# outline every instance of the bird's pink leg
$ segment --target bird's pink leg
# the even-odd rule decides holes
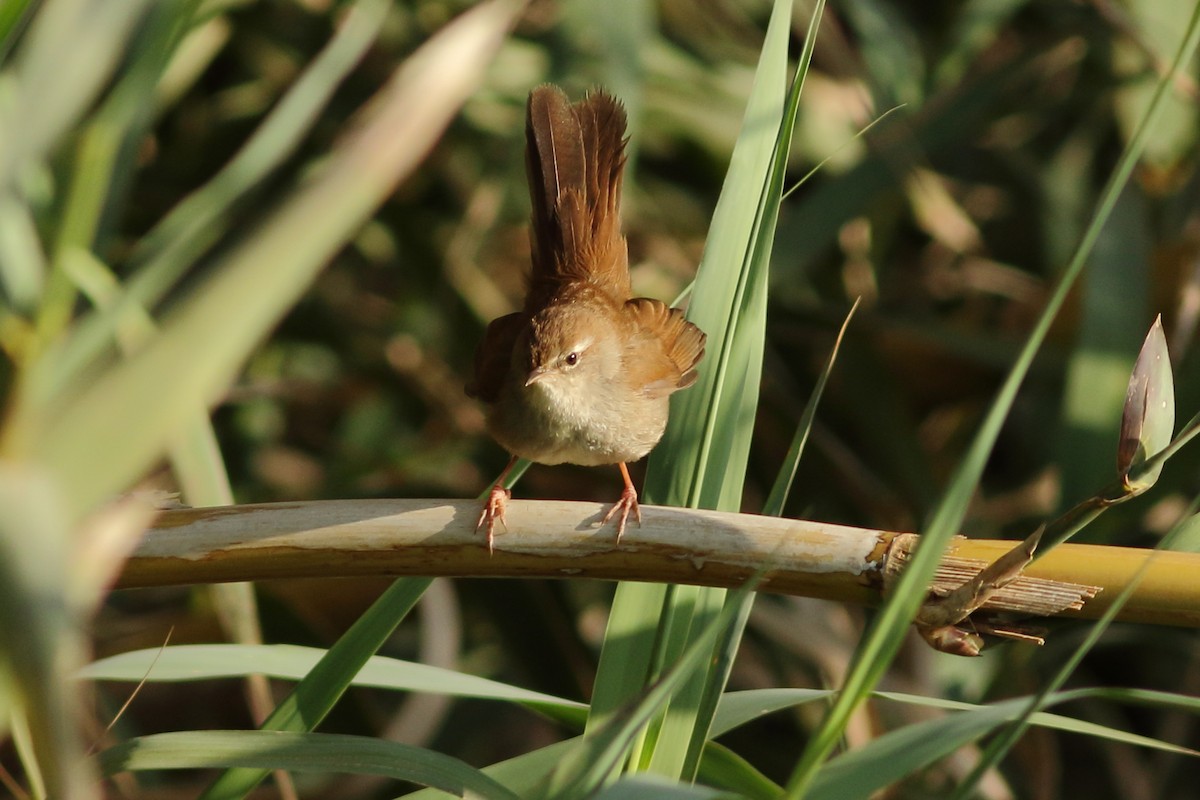
[[[509,461],[492,486],[477,523],[476,532],[486,526],[486,541],[489,553],[494,553],[494,530],[497,519],[507,532],[505,514],[507,501],[511,498],[511,491],[502,485],[518,460],[518,456],[512,456]]]
[[[621,497],[607,513],[600,524],[606,524],[619,513],[617,528],[617,543],[619,543],[625,529],[628,516],[632,511],[639,526],[641,525],[641,518],[637,492],[634,487],[625,463],[620,461],[618,465],[624,481],[624,489]]]

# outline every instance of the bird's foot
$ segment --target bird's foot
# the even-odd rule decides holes
[[[613,517],[618,517],[616,541],[618,545],[625,530],[628,516],[632,512],[638,525],[642,525],[637,493],[631,484],[627,484],[620,499],[614,504],[601,521],[601,525],[606,525]]]
[[[511,499],[511,491],[502,487],[499,483],[491,488],[477,523],[476,532],[483,528],[485,529],[486,543],[490,554],[494,552],[494,528],[498,520],[507,532],[505,513],[507,500]]]

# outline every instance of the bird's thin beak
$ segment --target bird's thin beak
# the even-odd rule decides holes
[[[544,366],[539,366],[531,370],[525,383],[525,387],[528,387],[541,379],[548,373]]]

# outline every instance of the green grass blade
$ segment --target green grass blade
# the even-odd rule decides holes
[[[666,707],[676,693],[696,674],[701,673],[713,646],[721,634],[733,620],[737,608],[728,605],[712,622],[696,634],[680,658],[653,684],[645,690],[638,701],[622,707],[601,726],[591,725],[577,746],[571,749],[548,777],[545,789],[538,795],[547,798],[582,798],[590,796],[604,783],[612,771],[624,758],[630,744],[652,717]],[[750,590],[738,590],[735,596]]]
[[[775,688],[726,693],[714,725],[714,735],[721,735],[770,713],[803,704],[827,700],[834,694],[833,690]],[[1029,719],[1036,726],[1088,735],[1113,741],[1175,753],[1195,753],[1190,749],[1112,727],[1051,713],[1038,712]],[[874,692],[873,696],[879,699],[926,708],[968,713],[994,708],[996,704],[982,705],[940,698],[896,692]],[[1097,689],[1078,689],[1053,694],[1053,703],[1060,704],[1092,698],[1123,700],[1120,690]],[[1178,695],[1152,693],[1153,702],[1171,705],[1177,701]],[[1012,699],[1028,702],[1030,697]],[[1140,699],[1146,703],[1150,696]]]
[[[812,784],[820,766],[836,746],[851,715],[883,675],[907,633],[907,628],[925,598],[925,589],[941,557],[946,542],[957,533],[988,456],[1022,382],[1055,317],[1084,266],[1127,181],[1144,148],[1171,81],[1181,65],[1190,59],[1200,35],[1200,4],[1190,22],[1188,37],[1177,55],[1172,71],[1161,82],[1142,124],[1125,149],[1103,192],[1083,237],[963,459],[923,535],[920,547],[893,592],[859,645],[841,691],[795,769],[788,785],[788,797],[801,798]]]
[[[316,648],[293,645],[249,645],[215,644],[211,645],[179,645],[128,652],[93,662],[80,671],[80,677],[91,680],[173,682],[236,678],[258,673],[281,680],[301,680],[317,666],[326,651]],[[372,655],[352,677],[351,685],[384,689],[516,702],[541,707],[556,707],[566,710],[583,710],[583,704],[467,674],[425,664]]]
[[[765,326],[766,261],[751,267],[757,233],[763,235],[762,208],[771,187],[770,177],[785,103],[788,25],[791,3],[778,3],[774,8],[740,137],[713,221],[687,315],[708,334],[708,353],[696,386],[672,399],[671,425],[650,459],[644,496],[651,502],[735,509],[739,506],[757,392]],[[612,714],[639,691],[660,665],[673,663],[698,630],[703,630],[725,602],[720,590],[675,587],[669,592],[649,588],[621,586],[618,591],[597,679],[589,730],[606,725]],[[637,749],[633,762],[667,775],[693,773],[700,754],[695,731],[707,729],[707,719],[698,723],[706,679],[701,677],[672,700],[666,716]]]
[[[787,96],[771,163],[761,198],[744,273],[752,274],[761,285],[761,303],[756,312],[747,316],[749,324],[737,329],[745,331],[749,363],[754,363],[761,372],[765,341],[766,288],[778,217],[784,189],[788,161],[800,100],[819,29],[825,3],[817,2],[813,9],[796,73]],[[755,596],[748,593],[737,599],[730,597],[725,603],[738,605],[733,609],[734,621],[714,650],[711,667],[698,687],[698,700],[694,711],[680,718],[679,734],[688,733],[687,748],[682,753],[682,760],[668,750],[666,758],[660,759],[674,771],[678,762],[678,773],[688,779],[694,779],[709,737],[712,719],[725,688]],[[675,733],[667,723],[663,725],[664,738],[670,743]],[[715,605],[718,596],[724,601],[723,594],[712,590],[703,590],[713,596],[710,601]],[[737,403],[736,398],[727,395],[721,399],[724,404]],[[719,457],[716,462],[723,469],[729,467]],[[746,464],[741,462],[739,471],[744,477]]]
[[[750,800],[776,800],[782,791],[782,787],[771,780],[742,757],[730,749],[710,740],[706,745],[697,778],[698,782],[734,791],[741,797]]]
[[[1141,582],[1153,560],[1153,556],[1146,560],[1137,574],[1132,578],[1106,611],[1090,628],[1086,637],[1054,674],[1026,704],[1001,734],[991,741],[970,773],[961,783],[957,789],[955,797],[966,800],[983,776],[1008,753],[1031,723],[1036,713],[1047,705],[1052,694],[1062,687],[1094,647]],[[1186,522],[1200,510],[1200,497],[1196,497],[1179,522],[1159,544],[1159,548],[1165,548],[1178,536]],[[1196,8],[1200,13],[1200,3]]]
[[[662,716],[649,765],[650,771],[688,781],[694,780],[708,732],[714,702],[707,702],[706,697],[721,692],[752,603],[751,595],[740,596],[742,606],[730,607],[733,601],[724,590],[676,585],[675,590],[680,595],[695,595],[686,602],[671,604],[671,619],[689,624],[681,644],[686,645],[694,639],[696,630],[704,630],[724,608],[731,617],[731,623],[724,629],[725,635],[715,641],[708,659],[709,668],[698,672],[675,692]]]
[[[581,738],[577,737],[547,746],[486,767],[483,772],[521,797],[532,797],[544,780],[544,776],[550,773],[566,754],[579,745]],[[433,789],[427,789],[405,796],[406,800],[440,800],[452,796]]]
[[[608,621],[599,666],[594,684],[588,724],[590,728],[603,724],[615,713],[621,704],[636,694],[650,679],[654,651],[658,637],[659,615],[666,599],[667,587],[661,584],[627,583],[618,584]]]
[[[320,722],[349,687],[364,664],[376,653],[420,598],[433,579],[408,579],[396,581],[382,595],[326,653],[305,677],[276,708],[260,728],[264,731],[282,731],[299,732],[310,731]],[[268,768],[255,769],[244,768],[229,770],[213,782],[202,796],[208,800],[244,796],[266,776]]]
[[[640,776],[624,778],[596,795],[596,800],[740,800],[740,795],[706,787],[683,785],[652,775]]]
[[[811,800],[832,800],[849,797],[864,797],[924,768],[961,747],[987,735],[1006,723],[1020,719],[1029,703],[1029,698],[1019,698],[948,715],[938,719],[912,724],[891,732],[831,761],[815,780],[807,797]],[[1143,737],[1111,729],[1105,731],[1107,739],[1142,746],[1149,745],[1176,752],[1181,749]],[[1044,715],[1055,720],[1054,728],[1095,734],[1097,729],[1086,723],[1052,715]],[[1044,705],[1059,704],[1087,696],[1089,689],[1050,695]],[[970,796],[968,781],[960,786],[961,796]]]
[[[790,3],[776,3],[738,140],[731,158],[729,171],[715,211],[688,310],[688,318],[708,334],[707,354],[696,385],[672,398],[671,424],[650,459],[645,494],[655,502],[732,510],[740,507],[744,470],[750,443],[746,431],[756,408],[765,324],[766,263],[753,261],[758,241],[769,250],[775,218],[763,212],[771,192],[770,182],[787,101],[787,71],[786,32]]]
[[[476,796],[501,800],[516,800],[517,796],[496,781],[458,759],[425,749],[390,741],[362,736],[274,731],[189,731],[155,734],[130,740],[101,753],[98,759],[104,774],[111,775],[126,771],[234,767],[267,771],[279,769],[302,772],[325,772],[376,775],[438,788],[458,796]]]

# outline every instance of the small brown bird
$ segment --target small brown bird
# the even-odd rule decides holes
[[[573,106],[559,87],[544,85],[531,92],[527,107],[527,170],[532,202],[532,271],[523,310],[493,320],[476,352],[474,381],[466,391],[487,404],[487,429],[513,457],[491,490],[476,527],[485,529],[490,551],[496,520],[505,525],[505,504],[512,494],[501,485],[519,456],[543,464],[618,465],[624,481],[623,495],[602,520],[604,524],[616,516],[618,542],[631,511],[640,524],[640,509],[626,463],[643,458],[661,438],[667,421],[670,394],[694,384],[707,337],[678,310],[650,298],[632,298],[626,242],[620,231],[619,204],[624,163],[626,116],[621,104],[603,91],[594,91]]]

